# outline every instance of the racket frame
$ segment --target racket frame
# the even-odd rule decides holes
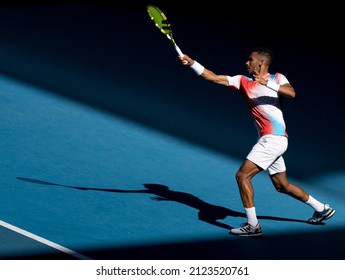
[[[153,5],[147,5],[147,8],[146,8],[151,20],[155,23],[155,25],[162,33],[166,35],[166,36],[173,45],[175,49],[179,56],[183,56],[183,54],[181,50],[176,43],[172,34],[172,29],[170,24],[168,21],[166,16],[157,6]],[[153,14],[152,10],[156,11],[156,15],[158,14],[160,18],[159,19]]]

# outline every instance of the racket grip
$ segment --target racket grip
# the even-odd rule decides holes
[[[175,49],[179,56],[183,57],[183,54],[180,48],[176,45],[175,44]]]

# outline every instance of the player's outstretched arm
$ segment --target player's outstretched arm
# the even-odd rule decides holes
[[[179,56],[179,58],[182,62],[183,65],[188,66],[193,70],[200,76],[206,80],[207,80],[216,84],[227,86],[229,85],[228,82],[226,75],[219,75],[208,69],[203,66],[195,60],[189,57],[188,55],[184,54],[183,56]]]

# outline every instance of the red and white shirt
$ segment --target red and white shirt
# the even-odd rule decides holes
[[[275,91],[255,81],[251,78],[241,75],[237,75],[235,76],[227,76],[230,88],[239,91],[246,101],[249,108],[259,135],[260,136],[270,134],[283,136],[287,136],[286,127],[281,106],[281,104],[278,92]],[[264,78],[281,85],[289,83],[287,79],[284,75],[279,73],[273,74],[267,73]]]

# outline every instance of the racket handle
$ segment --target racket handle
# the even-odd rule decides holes
[[[175,44],[175,49],[177,52],[179,56],[183,57],[183,54],[180,48],[176,45]]]

